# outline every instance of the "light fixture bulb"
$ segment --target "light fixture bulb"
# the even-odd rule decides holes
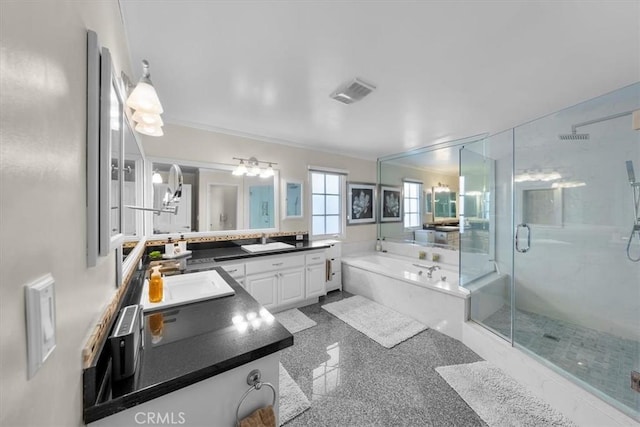
[[[148,61],[144,60],[142,61],[143,69],[143,74],[135,88],[127,99],[126,104],[128,107],[137,111],[139,110],[144,113],[161,114],[163,110],[155,89],[150,79],[149,66]]]
[[[151,136],[163,136],[164,134],[161,127],[159,126],[152,126],[146,125],[143,123],[139,123],[135,126],[135,130],[140,133],[143,134]]]
[[[232,173],[232,174],[237,176],[241,176],[247,173],[247,169],[245,165],[243,160],[240,160],[240,163]]]
[[[269,163],[269,166],[261,172],[260,177],[263,178],[268,178],[274,176],[274,171],[271,163]]]
[[[157,170],[153,172],[152,179],[152,183],[157,184],[163,183],[163,181],[162,177]]]
[[[136,110],[133,115],[132,118],[135,122],[140,123],[151,126],[163,126],[164,124],[159,114],[150,113],[144,112],[140,110]]]

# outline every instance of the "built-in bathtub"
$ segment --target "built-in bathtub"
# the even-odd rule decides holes
[[[375,252],[368,252],[342,258],[343,289],[348,292],[366,297],[413,318],[434,329],[460,340],[462,336],[462,326],[467,318],[469,306],[469,291],[458,286],[458,273],[456,267],[445,264]],[[440,267],[431,273],[430,278],[428,267],[436,266]]]

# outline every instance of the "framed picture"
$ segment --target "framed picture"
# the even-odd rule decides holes
[[[381,186],[380,189],[380,222],[397,222],[402,221],[402,192],[401,187]]]
[[[368,224],[376,222],[376,184],[349,182],[347,184],[347,225]]]

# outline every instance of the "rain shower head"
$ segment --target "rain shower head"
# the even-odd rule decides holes
[[[575,130],[570,134],[560,134],[559,137],[560,140],[575,141],[580,141],[589,140],[590,135],[588,133],[584,133],[578,134]]]
[[[635,179],[635,175],[633,166],[633,162],[630,160],[628,160],[624,163],[626,163],[626,167],[629,180],[629,184],[634,185],[636,183]]]

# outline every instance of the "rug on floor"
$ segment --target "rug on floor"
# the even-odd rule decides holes
[[[282,425],[309,409],[311,405],[309,401],[298,385],[291,377],[284,367],[280,363],[279,368],[279,415],[280,425]]]
[[[356,295],[322,306],[322,308],[383,346],[387,348],[391,348],[428,328],[426,326],[404,315],[382,305],[361,296]]]
[[[515,380],[493,365],[485,361],[472,363],[439,367],[435,369],[462,398],[490,427],[523,426],[576,426],[570,420],[546,403],[536,397]]]
[[[274,316],[289,332],[293,334],[312,327],[317,325],[317,323],[305,315],[297,309],[292,309],[274,314]]]

